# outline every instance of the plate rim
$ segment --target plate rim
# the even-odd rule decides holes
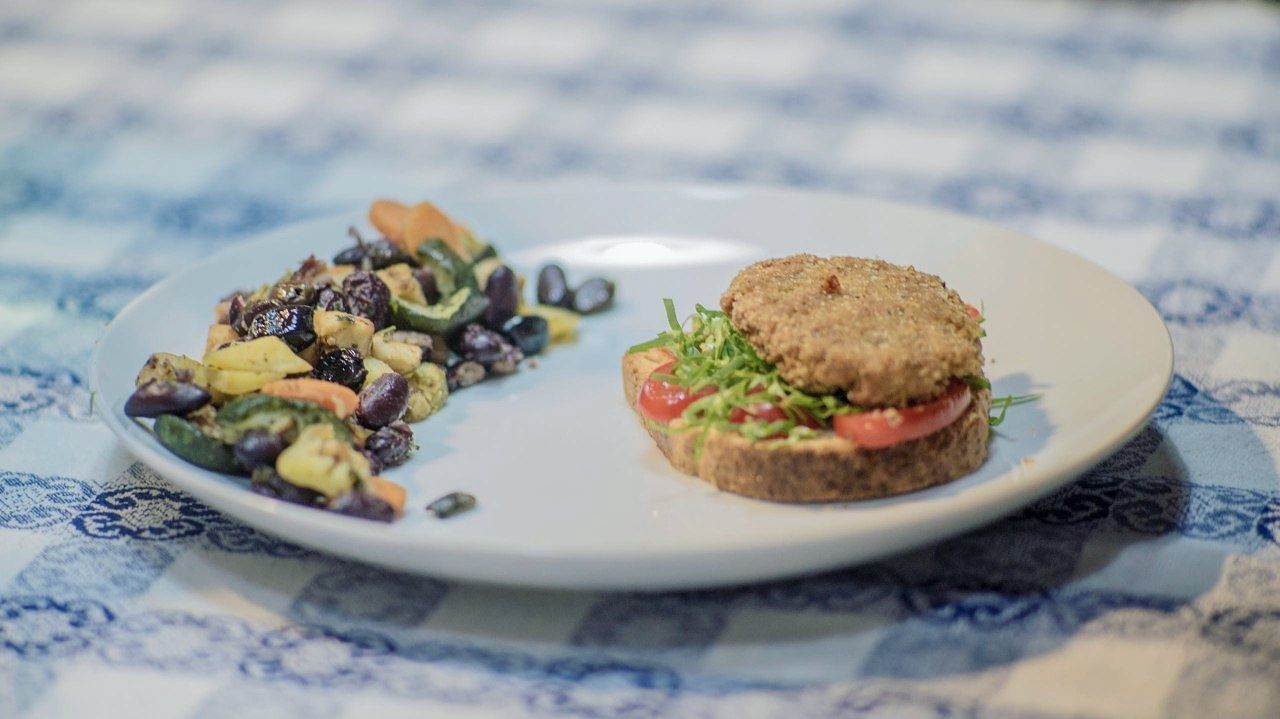
[[[400,570],[470,581],[522,586],[605,589],[706,587],[749,582],[847,566],[914,547],[936,543],[992,521],[1067,484],[1126,444],[1146,426],[1172,382],[1174,355],[1172,337],[1155,307],[1132,285],[1091,260],[1016,229],[992,221],[931,206],[832,191],[746,183],[567,181],[541,183],[503,182],[476,187],[456,183],[431,189],[433,196],[456,196],[489,203],[507,196],[573,193],[669,193],[698,199],[736,198],[753,194],[778,194],[875,206],[895,211],[927,214],[938,220],[967,223],[974,227],[999,231],[1001,242],[1013,240],[1086,267],[1125,289],[1161,329],[1162,387],[1124,419],[1124,429],[1091,449],[1056,465],[1052,472],[1035,466],[1021,468],[1024,483],[1011,489],[1006,483],[987,482],[968,488],[962,501],[949,503],[940,513],[949,527],[922,540],[904,536],[882,542],[864,556],[786,571],[762,570],[756,576],[722,579],[629,582],[555,579],[564,572],[547,572],[547,582],[496,576],[492,572],[460,573],[387,562],[372,555],[424,548],[422,535],[398,535],[388,531],[371,534],[369,522],[292,505],[252,493],[221,475],[198,468],[157,450],[133,434],[136,430],[111,402],[95,402],[94,411],[134,459],[142,462],[171,484],[232,517],[266,533],[325,552]],[[90,366],[91,395],[102,399],[104,341],[126,319],[153,298],[192,273],[250,245],[269,242],[274,236],[299,232],[311,225],[323,225],[365,216],[362,210],[318,214],[239,238],[215,252],[158,280],[120,309],[96,339]],[[496,560],[540,560],[566,564],[614,561],[653,563],[684,557],[677,546],[628,551],[596,545],[579,551],[512,550],[455,541],[442,532],[430,535],[429,547],[442,552],[464,550],[467,555]],[[816,532],[755,543],[742,541],[716,549],[699,548],[698,554],[708,560],[762,551],[791,551],[838,542],[842,538]],[[329,535],[329,544],[320,547],[305,539],[280,534],[268,521],[282,517],[310,532]],[[351,551],[334,550],[335,542]]]

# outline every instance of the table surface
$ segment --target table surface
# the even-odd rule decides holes
[[[285,3],[7,0],[0,7],[0,631],[0,716],[281,716],[852,717],[1253,717],[1280,716],[1280,9],[1273,4],[869,0],[864,2],[593,2]],[[1098,262],[1137,286],[1161,312],[1176,343],[1176,378],[1153,423],[1115,456],[1064,490],[993,526],[904,556],[822,576],[724,590],[659,594],[536,592],[462,585],[372,569],[280,543],[203,507],[128,458],[91,412],[86,370],[96,336],[125,302],[170,271],[256,232],[322,213],[359,208],[376,195],[421,198],[434,186],[556,177],[743,181],[840,190],[943,207],[1019,227]]]

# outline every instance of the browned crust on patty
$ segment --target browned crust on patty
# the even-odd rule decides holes
[[[721,298],[721,305],[734,325],[765,359],[777,366],[782,377],[801,390],[813,394],[844,392],[852,404],[864,406],[900,406],[937,397],[954,377],[982,376],[981,328],[968,314],[959,295],[936,276],[880,260],[851,257],[822,257],[800,254],[758,262],[740,271]]]
[[[735,433],[713,431],[707,439],[700,456],[695,456],[697,432],[664,432],[639,417],[643,425],[667,459],[678,470],[699,477],[722,490],[756,498],[785,502],[827,502],[861,500],[902,494],[954,480],[975,470],[987,459],[990,395],[988,390],[976,390],[970,408],[954,424],[925,437],[885,449],[872,450],[861,448],[851,441],[828,433],[821,437],[783,446],[751,441]],[[624,394],[634,410],[639,387],[656,367],[670,360],[670,355],[661,349],[626,355],[623,360]]]

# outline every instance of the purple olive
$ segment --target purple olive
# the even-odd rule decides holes
[[[250,488],[253,492],[287,502],[312,507],[321,508],[326,504],[324,495],[310,489],[291,484],[278,475],[272,467],[262,466],[252,472],[252,477]]]
[[[515,315],[520,299],[518,283],[515,273],[506,265],[499,265],[489,276],[485,286],[485,293],[490,301],[483,316],[484,322],[488,327],[495,330],[501,328],[505,322]]]
[[[242,336],[247,336],[249,327],[256,315],[270,309],[284,308],[284,304],[276,300],[269,299],[267,300],[246,301],[240,311],[233,315],[229,309],[232,327]]]
[[[537,299],[540,304],[570,308],[573,300],[563,268],[556,264],[549,264],[540,269],[537,284]]]
[[[396,421],[379,429],[367,438],[365,444],[365,453],[374,455],[382,468],[397,466],[407,460],[414,447],[412,429],[402,421]],[[382,470],[378,469],[375,474]]]
[[[315,304],[315,309],[322,310],[346,312],[348,307],[346,298],[341,291],[331,286],[324,286],[318,291]]]
[[[191,383],[166,381],[153,379],[136,388],[134,392],[125,402],[124,413],[131,417],[147,417],[152,418],[167,414],[185,415],[202,407],[210,401],[210,393]]]
[[[372,272],[364,271],[355,271],[344,277],[342,288],[347,298],[348,312],[370,319],[379,330],[387,325],[391,294],[386,284]]]
[[[580,314],[584,315],[593,314],[607,309],[612,303],[615,291],[615,285],[610,281],[599,277],[586,280],[574,291],[571,309]]]
[[[399,419],[406,410],[409,392],[409,386],[404,377],[394,373],[388,373],[380,376],[361,391],[359,395],[356,416],[361,425],[373,429],[381,428]]]
[[[478,362],[491,374],[507,374],[514,372],[519,361],[523,359],[523,354],[502,335],[479,324],[473,323],[465,326],[454,339],[453,348],[463,359]]]
[[[237,462],[246,470],[251,472],[260,467],[273,467],[277,457],[288,445],[284,437],[280,434],[263,430],[251,430],[243,435],[233,446],[233,454]]]
[[[390,504],[373,494],[361,491],[351,491],[337,497],[329,504],[328,508],[335,513],[368,520],[384,522],[392,522],[395,518],[395,510]]]

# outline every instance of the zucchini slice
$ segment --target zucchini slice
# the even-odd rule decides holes
[[[488,307],[489,301],[486,295],[474,287],[466,286],[457,289],[436,304],[430,305],[423,305],[392,297],[391,305],[391,321],[397,327],[436,335],[447,334],[460,327],[479,318]]]
[[[231,447],[203,432],[190,422],[175,415],[162,415],[155,421],[154,428],[155,435],[160,443],[176,455],[190,463],[213,471],[234,474],[245,474],[236,463]]]
[[[339,438],[349,442],[353,440],[350,429],[332,412],[317,404],[268,395],[255,393],[238,397],[219,409],[216,420],[229,437],[238,437],[252,429],[272,429],[284,418],[292,420],[294,430],[299,431],[313,424],[330,424]]]
[[[443,296],[449,296],[462,287],[477,287],[476,282],[469,265],[442,240],[435,237],[424,242],[418,247],[417,254],[422,264],[432,270],[435,277],[437,286]]]

